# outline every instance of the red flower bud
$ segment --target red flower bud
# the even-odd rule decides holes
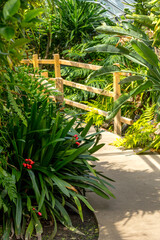
[[[77,137],[79,135],[75,134],[74,137]]]
[[[39,214],[37,215],[42,216],[42,213],[40,212],[37,213]]]
[[[81,144],[78,142],[76,142],[77,146],[79,146]]]
[[[77,137],[74,139],[78,140],[80,138]]]
[[[28,160],[30,159],[25,159],[26,162],[30,161]]]
[[[32,169],[32,166],[30,164],[26,164],[27,169]]]
[[[35,208],[31,208],[33,209],[34,212],[35,210]]]
[[[30,163],[32,166],[35,162],[31,160],[30,159]]]
[[[26,167],[26,163],[23,163],[23,166]]]

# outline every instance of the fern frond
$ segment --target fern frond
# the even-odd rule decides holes
[[[154,120],[153,119],[154,117],[156,104],[152,105],[154,106],[149,107],[148,106],[142,115],[141,119],[142,118],[143,118],[148,121]]]
[[[152,121],[154,117],[154,113],[155,105],[151,106],[153,107],[147,107],[143,114],[141,116],[133,125],[129,127],[127,132],[126,133],[124,138],[119,140],[119,139],[112,144],[119,147],[121,146],[126,148],[143,147],[147,146],[148,144],[152,142],[153,138],[153,133],[155,132],[155,128]]]
[[[14,176],[13,176],[8,173],[2,168],[0,166],[0,188],[3,187],[3,191],[4,189],[7,193],[7,196],[8,194],[10,200],[14,202],[15,202],[16,198],[17,200],[17,195],[16,182]]]
[[[3,209],[3,210],[5,214],[8,210],[8,208],[6,204],[1,195],[0,196],[0,209],[4,208]]]
[[[8,99],[14,111],[17,113],[19,117],[22,121],[25,126],[27,126],[27,121],[24,116],[21,110],[18,106],[15,100],[14,99],[14,98],[8,85],[6,83],[6,85],[8,92]]]
[[[92,71],[88,69],[78,68],[77,68],[66,67],[61,70],[61,75],[67,79],[65,80],[73,80],[79,78],[77,79],[82,79],[87,78],[87,77]]]

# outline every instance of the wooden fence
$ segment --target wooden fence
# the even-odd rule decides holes
[[[120,96],[121,94],[120,84],[118,84],[120,81],[120,75],[128,75],[125,73],[113,73],[113,92],[100,89],[69,81],[65,80],[66,79],[61,78],[61,74],[60,69],[61,69],[61,65],[65,65],[75,67],[83,68],[93,70],[97,70],[101,68],[103,66],[100,66],[88,64],[60,59],[59,54],[54,54],[54,59],[38,59],[38,55],[34,54],[32,59],[24,59],[20,62],[26,64],[33,64],[34,69],[39,69],[39,64],[53,64],[54,66],[55,74],[55,78],[49,78],[50,80],[54,80],[55,82],[56,89],[62,93],[62,95],[58,96],[58,101],[61,102],[65,101],[65,104],[89,111],[93,111],[93,110],[98,114],[105,116],[108,116],[108,112],[95,108],[90,107],[84,104],[83,104],[64,98],[63,91],[63,85],[65,85],[79,89],[99,94],[105,96],[113,97],[115,102]],[[131,125],[133,124],[133,120],[125,117],[121,116],[121,109],[114,118],[114,133],[121,135],[121,123],[125,123]],[[44,72],[41,74],[47,78],[48,78],[48,72]],[[55,96],[51,96],[52,99],[55,100]]]

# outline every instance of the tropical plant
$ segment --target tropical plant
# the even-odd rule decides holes
[[[34,31],[35,39],[31,44],[32,48],[35,47],[36,51],[40,53],[42,57],[52,57],[53,52],[60,52],[60,53],[66,49],[73,47],[74,45],[86,42],[92,39],[93,36],[97,35],[95,28],[101,24],[104,21],[110,24],[110,22],[104,14],[105,10],[95,3],[77,0],[61,0],[59,1],[57,0],[52,2],[52,10],[48,12],[48,17],[44,18],[40,29],[39,27]],[[45,46],[47,42],[47,47]],[[32,35],[32,32],[29,33]]]
[[[26,38],[26,33],[25,29],[27,29],[34,25],[35,23],[40,21],[36,17],[45,11],[41,8],[33,9],[31,10],[27,8],[28,6],[24,4],[24,1],[16,0],[10,0],[6,1],[2,0],[0,4],[0,52],[1,56],[0,60],[1,66],[6,67],[6,66],[13,67],[13,64],[17,64],[20,60],[22,56],[24,45],[30,42],[30,38],[29,40],[27,36]]]
[[[118,139],[114,142],[112,144],[118,147],[131,148],[141,147],[143,148],[147,146],[152,142],[154,137],[154,133],[156,129],[155,127],[156,123],[154,120],[154,115],[155,105],[151,106],[153,107],[148,107],[137,121],[133,123],[133,125],[129,127],[126,133],[125,134],[124,138]]]
[[[6,114],[9,118],[9,114],[11,111],[13,115],[14,114],[15,119],[18,117],[23,123],[23,124],[27,126],[27,120],[26,122],[27,113],[27,109],[30,106],[30,108],[35,100],[42,101],[44,101],[50,95],[57,95],[57,91],[56,93],[53,82],[45,79],[45,78],[41,76],[37,77],[30,75],[28,69],[25,67],[19,67],[14,69],[14,71],[10,69],[9,68],[7,73],[1,72],[0,74],[0,78],[2,79],[0,92],[1,96],[0,103],[0,116],[1,122]],[[25,109],[26,104],[26,100],[28,103],[27,108],[26,108]],[[9,119],[5,117],[6,121]]]
[[[87,134],[92,124],[92,119],[87,125],[82,127],[76,124],[76,117],[70,120],[65,118],[61,112],[57,111],[51,102],[45,100],[40,102],[34,102],[31,108],[25,104],[27,127],[17,117],[16,120],[12,111],[8,121],[2,121],[0,130],[1,134],[0,142],[1,150],[0,157],[1,161],[0,174],[0,203],[1,221],[3,218],[3,234],[2,239],[9,239],[9,237],[14,235],[18,238],[25,236],[25,239],[30,239],[35,229],[36,235],[40,240],[43,232],[42,219],[53,221],[54,225],[54,230],[50,238],[52,240],[56,232],[56,221],[58,220],[70,229],[79,232],[72,225],[70,218],[67,212],[66,206],[79,213],[83,222],[83,216],[81,202],[84,202],[89,209],[94,210],[83,195],[83,191],[88,189],[107,199],[111,196],[114,197],[107,185],[112,186],[109,182],[110,178],[102,179],[103,175],[94,169],[94,165],[89,163],[88,161],[94,162],[98,159],[90,155],[101,148],[104,144],[98,144],[98,137],[99,133]]]
[[[129,92],[124,94],[115,102],[114,107],[112,112],[107,119],[109,119],[115,116],[118,111],[122,106],[130,97],[135,96],[143,92],[148,90],[156,92],[157,100],[156,110],[157,114],[157,120],[159,120],[159,103],[160,99],[159,95],[160,83],[160,64],[158,58],[153,49],[151,45],[152,44],[146,34],[140,30],[136,31],[135,27],[130,24],[124,23],[123,22],[123,26],[110,27],[106,26],[98,27],[97,31],[98,30],[101,32],[112,35],[129,36],[130,40],[130,45],[127,47],[121,46],[120,44],[116,46],[102,44],[88,49],[87,51],[107,52],[120,55],[124,55],[127,58],[133,62],[139,64],[143,68],[143,72],[139,72],[128,70],[121,70],[116,66],[108,66],[104,67],[92,74],[92,77],[98,76],[107,75],[114,72],[128,72],[134,74],[120,81],[120,84],[124,84],[129,83],[133,81],[138,81],[138,86],[134,89]]]
[[[138,26],[139,27],[143,27],[144,29],[144,26],[148,28],[150,30],[148,31],[150,36],[154,41],[153,40],[153,45],[158,46],[160,45],[159,37],[160,35],[160,19],[159,21],[160,15],[160,10],[159,12],[160,5],[159,0],[151,0],[153,1],[148,0],[146,1],[144,1],[143,7],[144,11],[136,11],[135,13],[129,14],[126,15],[126,18],[134,20],[134,24]],[[137,10],[140,9],[139,3],[138,6],[136,8]]]

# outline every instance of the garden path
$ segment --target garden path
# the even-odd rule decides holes
[[[101,160],[97,163],[96,169],[102,171],[107,176],[117,181],[114,183],[115,189],[111,190],[116,195],[116,199],[106,200],[92,193],[88,193],[88,199],[96,211],[95,213],[98,221],[100,233],[99,240],[160,240],[160,155],[154,154],[136,155],[134,151],[130,150],[122,150],[110,145],[118,136],[112,133],[104,131],[102,134],[101,142],[106,143],[104,147],[94,154],[94,155]]]

